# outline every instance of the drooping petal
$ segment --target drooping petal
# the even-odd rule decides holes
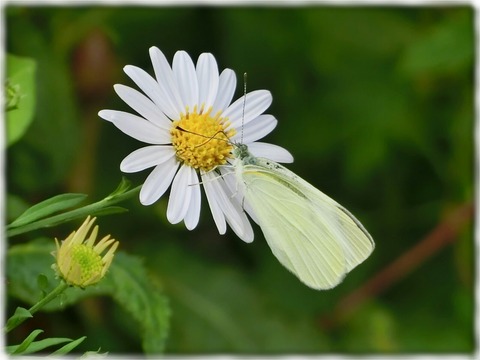
[[[155,145],[141,148],[134,151],[124,158],[120,165],[121,172],[132,173],[137,172],[163,163],[168,160],[176,154],[172,146],[164,145]]]
[[[250,205],[246,200],[243,193],[240,192],[241,187],[238,186],[236,177],[235,172],[230,165],[220,166],[219,169],[226,184],[232,194],[232,197],[235,198],[238,203],[242,205],[242,207],[249,216],[258,224],[258,219],[256,215]]]
[[[173,74],[177,84],[184,108],[184,112],[188,106],[189,111],[193,111],[195,105],[198,105],[198,83],[194,65],[189,55],[184,51],[177,51],[174,57],[172,67]]]
[[[187,213],[184,219],[185,225],[189,231],[195,228],[199,222],[201,206],[201,193],[200,189],[199,180],[196,172],[192,171],[190,175],[192,176],[190,183],[192,188],[192,192],[190,205],[187,211]]]
[[[258,90],[246,94],[246,102],[245,100],[245,96],[243,96],[230,105],[222,115],[229,118],[232,127],[237,129],[246,124],[260,115],[269,107],[272,101],[272,96],[270,92],[266,90]]]
[[[191,200],[192,188],[190,185],[191,178],[190,172],[195,170],[191,167],[187,165],[182,165],[174,178],[171,189],[167,210],[167,218],[171,224],[176,224],[183,220],[187,212]]]
[[[172,70],[167,60],[162,52],[156,47],[151,47],[149,51],[152,63],[157,81],[163,91],[164,100],[168,103],[168,108],[172,110],[172,112],[166,114],[172,119],[178,118],[179,114],[185,111],[177,85],[174,78]]]
[[[218,181],[218,177],[219,175],[213,172],[201,172],[202,182],[210,209],[215,223],[219,232],[222,236],[226,231],[226,223],[225,216],[220,206],[217,201],[216,196],[216,189],[214,185],[214,182]]]
[[[211,181],[210,184],[213,190],[212,194],[224,215],[227,222],[238,237],[247,242],[253,241],[253,231],[246,215],[238,202],[233,198],[231,193],[224,181],[218,177],[211,177]]]
[[[97,114],[102,118],[111,122],[119,129],[126,134],[140,141],[151,144],[167,144],[171,143],[171,136],[169,132],[138,116],[126,112],[113,110],[102,110]]]
[[[169,131],[171,127],[171,122],[155,103],[153,102],[147,97],[138,91],[134,89],[120,84],[115,84],[114,88],[119,97],[126,103],[134,110],[139,114],[146,119],[159,127]]]
[[[232,138],[233,142],[250,143],[262,138],[271,132],[276,126],[278,122],[272,115],[261,115],[256,118],[237,130],[237,132]]]
[[[239,238],[247,243],[249,243],[253,242],[254,238],[254,234],[253,229],[249,220],[244,211],[242,210],[243,211],[238,213],[239,219],[241,223],[240,227],[236,227],[235,225],[231,223],[231,219],[227,217],[227,222],[235,233],[236,233]]]
[[[219,79],[219,83],[218,87],[217,96],[214,102],[213,107],[212,114],[215,115],[219,111],[225,111],[230,104],[234,94],[236,85],[236,77],[234,71],[230,69],[224,69],[220,75]]]
[[[157,165],[154,169],[149,175],[145,181],[141,189],[140,194],[140,202],[144,205],[149,205],[155,202],[163,195],[170,185],[178,168],[179,164],[174,157],[172,157],[164,163]]]
[[[293,157],[289,151],[282,147],[272,144],[260,142],[255,142],[248,145],[248,149],[254,156],[267,158],[276,162],[286,163],[290,163],[294,161]]]
[[[198,104],[200,107],[204,106],[204,109],[207,110],[212,106],[217,96],[218,87],[219,83],[219,78],[218,67],[215,59],[212,54],[208,53],[202,53],[199,57],[197,64],[196,70],[198,81],[199,91]]]

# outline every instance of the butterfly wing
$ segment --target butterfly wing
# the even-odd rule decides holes
[[[264,159],[256,159],[256,164],[245,165],[241,174],[244,185],[244,196],[258,218],[258,222],[273,253],[282,264],[308,286],[317,289],[329,289],[341,282],[347,272],[363,261],[373,251],[373,241],[361,224],[346,210],[334,201],[292,172],[280,165]]]

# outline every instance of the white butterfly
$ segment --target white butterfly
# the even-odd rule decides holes
[[[308,286],[315,289],[329,289],[339,284],[348,272],[364,261],[374,249],[373,239],[362,225],[350,212],[310,184],[283,166],[270,160],[253,156],[245,144],[236,144],[233,153],[235,159],[233,163],[237,195],[243,196],[245,208],[259,225],[273,253],[282,264]]]

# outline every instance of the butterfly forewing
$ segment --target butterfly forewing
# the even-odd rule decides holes
[[[328,214],[319,215],[309,199],[301,195],[296,188],[289,186],[275,175],[267,167],[252,165],[245,165],[243,173],[243,180],[245,184],[245,197],[257,216],[259,224],[272,251],[281,263],[307,285],[316,289],[328,289],[338,284],[343,278],[347,271],[343,247],[336,237],[334,229],[338,220]]]

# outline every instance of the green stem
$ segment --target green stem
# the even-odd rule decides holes
[[[7,228],[6,235],[10,237],[31,231],[41,228],[53,226],[78,218],[90,215],[101,209],[128,199],[139,193],[142,185],[118,195],[109,196],[99,201],[89,205],[60,214],[45,218],[17,228]]]
[[[48,294],[45,297],[35,304],[28,310],[32,315],[63,292],[64,290],[68,288],[68,284],[63,281],[61,281],[59,285]],[[7,333],[18,326],[28,318],[22,318],[17,321],[13,323],[8,324],[5,328],[6,333]]]

